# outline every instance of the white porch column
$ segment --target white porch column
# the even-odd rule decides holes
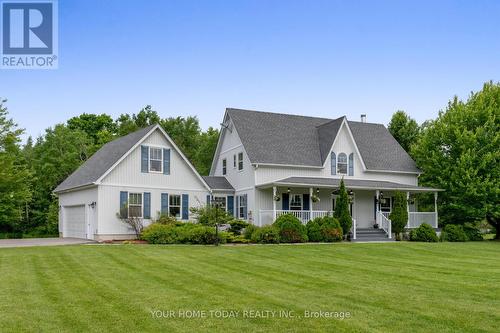
[[[310,213],[309,217],[309,220],[313,219],[312,213],[313,211],[312,203],[313,204],[312,198],[313,194],[313,190],[312,186],[309,190],[309,211],[310,209],[309,215]]]
[[[434,197],[435,213],[435,226],[433,227],[437,228],[438,226],[438,213],[437,206],[438,192],[436,192],[438,191],[434,192]]]
[[[407,222],[407,227],[406,225],[407,229],[409,227],[410,219],[410,210],[409,206],[410,192],[406,192],[407,208],[407,217],[408,215]]]
[[[378,215],[380,204],[380,190],[376,190],[376,218],[375,222],[377,225],[378,223],[380,228],[379,219]]]
[[[275,186],[273,186],[273,199],[272,197],[273,203],[273,223],[276,219],[276,202],[275,198],[277,194],[277,187]]]

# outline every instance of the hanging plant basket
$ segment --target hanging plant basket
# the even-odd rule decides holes
[[[280,201],[280,196],[278,195],[276,195],[273,197],[274,201]]]
[[[320,202],[320,200],[319,196],[315,195],[314,194],[311,198],[312,202],[317,203],[315,202]]]

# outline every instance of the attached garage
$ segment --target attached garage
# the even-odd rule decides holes
[[[63,233],[63,237],[80,238],[87,239],[87,227],[85,211],[85,205],[80,205],[76,206],[68,206],[64,207]]]

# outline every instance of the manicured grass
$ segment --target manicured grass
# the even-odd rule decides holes
[[[99,245],[0,249],[0,332],[37,331],[53,332],[58,331],[110,331],[123,332],[134,331],[239,332],[270,331],[276,332],[361,331],[395,332],[464,331],[498,332],[500,325],[500,242],[471,242],[427,244],[418,243],[251,246],[183,246]],[[244,310],[294,311],[295,318],[243,318]],[[350,312],[351,319],[304,319],[305,310]],[[212,318],[209,310],[229,310],[240,311],[238,318],[224,319]],[[207,311],[208,318],[179,319],[179,310]],[[152,310],[174,311],[176,318],[153,318]]]

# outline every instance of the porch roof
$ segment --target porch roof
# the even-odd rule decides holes
[[[444,191],[443,189],[439,189],[427,187],[422,187],[386,181],[380,181],[357,179],[344,179],[345,186],[350,189],[361,189],[384,190],[404,190],[414,192],[429,192]],[[302,177],[290,177],[284,179],[259,185],[260,188],[267,188],[273,186],[291,186],[304,187],[339,188],[341,179],[335,178]]]

